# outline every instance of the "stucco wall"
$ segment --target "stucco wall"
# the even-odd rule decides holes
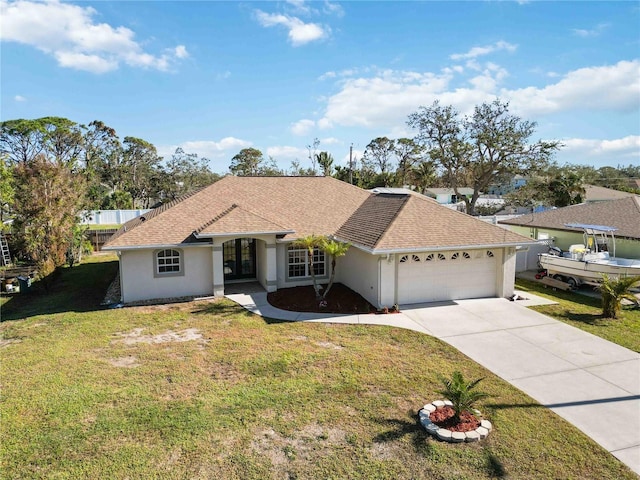
[[[378,257],[367,253],[352,246],[345,256],[341,257],[337,260],[336,281],[347,286],[361,295],[368,301],[375,306],[380,308],[379,295],[378,268]]]
[[[509,247],[503,249],[500,253],[501,258],[498,259],[498,268],[500,269],[501,264],[502,269],[498,271],[497,280],[498,284],[497,293],[498,297],[509,297],[514,294],[515,286],[516,260],[517,260],[515,247]]]
[[[154,250],[142,250],[122,251],[120,259],[120,270],[123,299],[125,303],[149,299],[205,295],[211,295],[213,290],[212,279],[212,255],[211,248],[183,248],[184,276],[154,277]]]

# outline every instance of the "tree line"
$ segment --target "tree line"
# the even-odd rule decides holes
[[[302,166],[299,160],[293,161],[288,171],[279,167],[277,161],[254,148],[244,148],[231,158],[228,174],[243,176],[292,175],[326,175],[368,189],[376,187],[407,187],[423,193],[429,187],[450,187],[465,203],[467,214],[481,213],[476,205],[479,196],[496,185],[507,184],[518,174],[527,178],[525,185],[507,195],[508,204],[525,206],[540,204],[559,207],[581,202],[584,198],[584,185],[588,183],[640,193],[628,180],[640,177],[640,166],[594,168],[580,165],[558,165],[552,158],[563,145],[558,141],[532,140],[537,124],[509,113],[509,104],[496,100],[475,107],[472,114],[463,116],[454,107],[436,102],[427,107],[420,107],[408,117],[407,124],[415,133],[413,138],[378,137],[371,140],[360,158],[353,158],[350,166],[337,164],[328,151],[319,151],[320,142],[317,138],[308,146],[310,166]],[[71,262],[83,234],[78,227],[78,213],[84,210],[150,208],[175,199],[217,180],[223,175],[210,170],[209,160],[179,148],[167,159],[163,159],[151,142],[132,136],[119,137],[113,128],[98,120],[85,125],[60,117],[46,117],[32,120],[19,119],[0,122],[0,220],[12,219],[15,242],[24,256],[36,262],[41,273],[45,275],[66,262]],[[460,195],[462,187],[473,189],[471,195]]]

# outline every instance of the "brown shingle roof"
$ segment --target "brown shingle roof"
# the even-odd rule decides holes
[[[234,204],[231,207],[196,230],[198,236],[233,234],[280,233],[281,234],[290,233],[292,230],[277,224]]]
[[[585,185],[585,201],[588,202],[605,201],[619,199],[628,197],[632,197],[635,195],[633,193],[621,191],[613,189],[592,185]]]
[[[439,205],[435,202],[419,195],[401,195],[375,194],[329,177],[240,177],[228,176],[194,194],[146,214],[144,221],[140,219],[125,224],[124,228],[104,246],[109,249],[128,248],[195,242],[197,234],[204,235],[254,233],[286,233],[284,239],[294,239],[310,235],[334,235],[370,250],[394,250],[436,247],[528,243],[529,239]]]
[[[640,196],[634,196],[615,200],[575,205],[537,213],[523,215],[509,220],[499,222],[502,224],[570,231],[579,231],[579,230],[566,227],[565,224],[576,223],[610,226],[618,229],[615,233],[616,237],[640,239]]]
[[[396,194],[377,194],[369,197],[363,203],[336,232],[336,237],[350,242],[371,249],[375,248],[379,240],[392,223],[394,219],[407,201],[409,194],[398,195]]]
[[[410,196],[399,214],[393,221],[376,246],[376,250],[435,248],[481,245],[516,244],[522,244],[531,243],[530,239],[500,227],[495,226],[476,218],[440,205],[420,196]]]

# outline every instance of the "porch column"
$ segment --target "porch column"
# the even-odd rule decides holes
[[[275,243],[266,243],[266,283],[265,287],[268,292],[273,292],[277,290],[277,249]]]
[[[222,244],[214,244],[212,251],[213,279],[213,296],[224,296],[224,273],[223,250]]]

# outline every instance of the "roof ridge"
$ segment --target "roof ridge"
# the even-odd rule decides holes
[[[238,205],[234,203],[229,207],[196,229],[195,228],[194,233],[199,233],[214,223],[230,213],[230,212],[239,207]]]

